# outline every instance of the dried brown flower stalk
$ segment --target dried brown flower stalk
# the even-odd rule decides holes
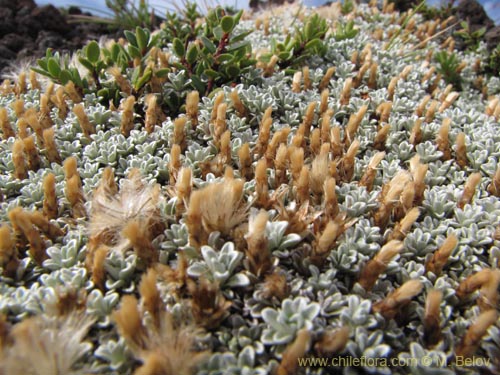
[[[271,271],[272,265],[271,253],[268,248],[268,241],[266,231],[266,227],[268,219],[268,215],[266,211],[262,210],[256,216],[250,217],[248,228],[248,232],[245,237],[247,243],[246,258],[246,265],[249,271],[258,277],[265,275]]]
[[[28,161],[28,168],[33,171],[37,171],[40,168],[41,162],[40,156],[33,136],[29,136],[27,137],[22,139],[24,146],[25,153],[27,157]]]
[[[253,176],[252,164],[252,160],[250,152],[250,147],[248,143],[244,143],[238,150],[240,176],[249,182]]]
[[[465,205],[470,203],[476,191],[476,189],[479,184],[481,180],[481,175],[478,171],[470,175],[467,180],[464,186],[464,190],[460,199],[457,205],[458,208],[463,209]]]
[[[132,95],[129,95],[122,103],[122,114],[120,128],[121,134],[127,137],[130,135],[130,131],[134,129],[134,106],[136,102],[136,98]]]
[[[359,182],[359,186],[364,186],[368,192],[372,190],[377,171],[377,167],[384,158],[387,153],[380,151],[375,154],[370,161],[365,172]]]
[[[73,107],[73,111],[77,118],[83,133],[85,137],[90,138],[90,135],[95,133],[95,128],[93,124],[91,124],[85,112],[83,104],[78,104]]]
[[[436,141],[437,149],[443,153],[442,160],[447,160],[451,159],[451,149],[449,141],[449,133],[451,122],[451,118],[445,118],[443,121],[438,133],[436,137]]]
[[[55,163],[59,164],[62,162],[55,140],[55,128],[51,127],[43,131],[43,139],[45,147],[46,156],[50,163]]]
[[[249,114],[247,109],[241,100],[238,93],[237,89],[233,89],[230,95],[231,101],[232,99],[233,106],[237,113],[239,117],[245,117]]]
[[[353,80],[352,78],[347,78],[344,84],[341,94],[340,99],[340,103],[341,105],[345,105],[349,104],[350,99]]]
[[[186,100],[186,114],[189,119],[191,122],[192,127],[195,128],[198,124],[198,114],[199,96],[199,92],[197,91],[192,91],[187,95]]]
[[[232,302],[225,299],[218,285],[201,277],[198,283],[188,279],[188,289],[192,296],[191,303],[193,318],[197,324],[209,330],[217,328],[225,318],[229,315],[229,311],[228,311],[232,304]]]
[[[392,241],[387,242],[375,256],[375,257],[368,262],[361,271],[358,283],[367,291],[370,291],[372,289],[380,275],[385,271],[389,263],[396,255],[400,253],[403,248],[403,242],[395,240],[390,240]]]
[[[440,247],[426,263],[425,266],[427,272],[431,272],[438,276],[440,275],[443,268],[446,264],[450,255],[454,250],[458,244],[458,239],[454,234],[450,234],[444,241]]]
[[[431,347],[436,345],[441,339],[441,329],[440,306],[442,299],[442,291],[434,289],[429,292],[426,297],[424,315],[423,322],[424,332],[423,339],[427,347]]]
[[[412,298],[419,294],[423,288],[423,283],[419,280],[411,280],[407,281],[397,289],[392,292],[383,300],[373,304],[372,309],[374,312],[379,313],[387,319],[391,319],[395,318],[395,317],[402,307],[406,306],[410,302]]]
[[[46,246],[42,238],[38,229],[33,224],[29,214],[20,207],[17,207],[8,212],[8,216],[14,228],[19,230],[29,243],[29,253],[38,265],[42,265],[43,261],[47,258],[46,250]]]
[[[469,327],[461,342],[455,350],[456,357],[463,357],[468,358],[472,357],[477,350],[483,337],[487,332],[488,328],[496,322],[498,318],[498,314],[496,310],[489,310],[482,313],[477,317],[476,322]]]
[[[409,141],[413,146],[417,146],[418,144],[422,142],[423,137],[421,128],[422,120],[423,119],[417,119],[414,124],[412,128],[410,136]]]
[[[336,69],[335,67],[332,67],[328,68],[325,74],[320,82],[318,86],[318,91],[320,92],[327,88],[334,73],[335,73]]]
[[[6,225],[0,225],[0,265],[3,269],[3,275],[7,277],[14,277],[16,273],[19,264],[19,260],[17,255],[16,244],[12,236],[10,228]],[[2,350],[2,345],[0,345],[0,354]]]
[[[120,68],[116,66],[114,66],[110,68],[109,67],[108,72],[113,76],[114,80],[120,89],[120,91],[124,93],[129,97],[132,93],[132,87],[128,79],[127,79],[123,76]]]
[[[457,164],[462,168],[465,168],[468,164],[467,153],[465,141],[465,133],[461,132],[457,135],[456,142],[456,152],[455,152]]]
[[[276,375],[292,375],[296,374],[299,368],[299,364],[298,360],[303,357],[310,348],[311,342],[311,333],[305,327],[298,332],[296,337],[294,341],[288,345],[284,352],[283,351],[281,362],[278,367],[276,371]]]
[[[147,133],[153,133],[155,125],[159,124],[157,113],[158,109],[157,100],[157,95],[151,94],[146,97],[145,101],[147,106],[145,113],[145,129]]]
[[[489,193],[495,196],[500,197],[500,164],[499,164],[490,184],[489,184],[487,189]]]
[[[327,356],[331,356],[338,353],[342,352],[346,345],[349,340],[349,335],[350,335],[348,327],[339,327],[341,328],[334,329],[324,332],[320,339],[315,343],[314,347],[315,351],[321,355]]]
[[[326,227],[319,237],[314,241],[310,258],[311,262],[318,267],[321,267],[330,253],[332,248],[340,234],[341,230],[339,223],[333,221],[329,221],[326,226]]]
[[[288,297],[290,293],[290,289],[287,281],[285,273],[276,269],[271,273],[266,275],[263,284],[261,284],[259,292],[261,297],[267,300],[275,299],[281,301]]]
[[[382,151],[386,149],[385,144],[387,139],[388,133],[389,133],[391,128],[390,124],[386,124],[379,128],[379,129],[376,134],[373,144],[373,148],[377,150]]]
[[[14,177],[21,180],[27,178],[27,164],[25,152],[24,142],[20,139],[14,141],[12,148],[12,159],[14,166]]]
[[[360,145],[359,140],[355,139],[353,143],[349,147],[347,151],[341,160],[340,168],[339,172],[340,178],[342,182],[351,182],[354,172],[354,167],[355,157],[359,149]]]
[[[15,133],[9,120],[8,117],[7,109],[2,107],[1,109],[0,107],[0,128],[2,131],[2,135],[4,140],[8,140],[8,138],[13,137],[15,137]]]
[[[492,309],[497,310],[499,305],[498,304],[499,295],[498,291],[498,287],[500,284],[500,270],[495,269],[491,271],[491,276],[488,281],[483,284],[480,289],[480,295],[477,300],[477,303],[481,310],[484,311]]]
[[[490,268],[485,268],[469,276],[464,280],[460,283],[456,291],[456,294],[458,298],[462,299],[474,292],[489,282],[492,278],[493,272]]]
[[[405,239],[409,229],[414,224],[418,217],[420,213],[419,208],[415,207],[407,212],[400,222],[396,223],[393,230],[387,240],[398,240],[402,241]]]

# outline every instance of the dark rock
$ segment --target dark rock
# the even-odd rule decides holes
[[[60,33],[64,33],[69,31],[70,27],[63,16],[58,9],[51,5],[36,8],[31,12],[31,16],[35,22],[37,22],[41,25],[41,29],[46,30],[54,31]]]
[[[484,27],[488,30],[494,26],[494,22],[489,18],[486,12],[480,3],[476,0],[460,0],[456,8],[455,15],[459,21],[467,21],[472,32]]]
[[[30,42],[30,39],[14,33],[12,33],[5,35],[0,41],[0,45],[6,46],[6,47],[15,52],[17,52],[21,50],[25,45],[26,44]]]
[[[48,48],[56,49],[60,48],[64,48],[65,43],[63,37],[59,34],[55,32],[43,30],[39,32],[39,33],[37,38],[35,42],[38,50],[44,51]]]
[[[485,40],[489,49],[491,50],[497,47],[500,43],[500,26],[496,26],[492,28],[485,34]]]
[[[15,26],[15,24],[12,19],[13,17],[13,11],[7,8],[0,8],[0,37],[1,37],[13,31]]]
[[[394,3],[394,8],[400,12],[404,12],[410,9],[414,8],[422,1],[418,0],[393,0],[392,3]]]
[[[12,59],[16,58],[16,53],[11,50],[5,46],[1,45],[0,46],[0,56],[4,59]]]

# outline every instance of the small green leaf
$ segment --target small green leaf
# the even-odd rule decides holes
[[[50,58],[48,61],[47,65],[47,69],[48,71],[53,77],[58,78],[60,74],[61,70],[59,63],[55,58]]]
[[[155,76],[159,78],[163,78],[167,76],[170,71],[170,69],[166,68],[162,68],[164,69],[159,69],[155,71]]]
[[[141,89],[146,83],[150,81],[152,74],[151,68],[150,70],[148,67],[144,73],[136,82],[134,86],[134,89],[137,91]]]
[[[65,85],[70,81],[72,80],[72,76],[68,70],[62,70],[59,76],[59,77],[61,84]]]
[[[221,27],[223,32],[227,34],[231,32],[235,24],[233,18],[230,16],[224,16],[221,21],[220,24]]]
[[[211,69],[207,69],[203,72],[211,79],[215,79],[219,77],[219,73],[218,72]]]
[[[238,66],[234,65],[229,65],[226,69],[226,73],[228,77],[233,78],[237,77],[240,73],[240,69]]]
[[[194,64],[195,63],[198,56],[198,48],[196,44],[192,44],[188,50],[186,57],[186,61],[190,64]]]
[[[96,64],[99,59],[100,55],[100,48],[97,42],[96,41],[92,41],[87,45],[86,50],[86,56],[89,61],[93,64]]]
[[[313,39],[306,44],[305,47],[306,49],[310,49],[319,50],[323,47],[321,40],[316,38],[317,39]]]
[[[131,57],[134,58],[142,58],[142,56],[139,49],[136,47],[130,44],[128,47],[128,51]]]
[[[222,39],[224,33],[221,27],[222,26],[218,26],[213,29],[213,33],[216,40],[219,41]]]
[[[205,36],[203,34],[200,38],[204,46],[208,51],[208,52],[212,54],[216,52],[216,47],[214,43],[209,39]]]
[[[37,62],[40,67],[44,70],[46,71],[48,70],[47,65],[47,58],[42,58],[44,59],[38,59]]]
[[[173,41],[173,48],[174,52],[179,58],[183,58],[185,54],[185,49],[184,45],[181,41],[180,39],[176,38]]]
[[[198,76],[194,75],[191,78],[192,84],[193,86],[197,91],[202,93],[205,92],[206,88],[206,86],[203,82]]]
[[[128,30],[126,30],[125,29],[124,34],[126,38],[132,46],[137,47],[138,47],[138,43],[136,37],[134,33]]]
[[[140,50],[144,50],[147,48],[148,44],[149,36],[145,29],[143,29],[139,27],[137,27],[136,30],[136,36],[137,44]]]
[[[91,62],[87,59],[83,57],[80,57],[78,60],[84,67],[90,71],[93,71],[94,69],[94,67]]]

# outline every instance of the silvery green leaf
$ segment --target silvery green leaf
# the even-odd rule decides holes
[[[245,367],[253,367],[255,362],[255,353],[254,349],[250,346],[246,346],[240,353],[238,357],[238,361],[237,363],[238,367],[242,368]]]
[[[231,287],[242,287],[247,286],[251,283],[248,277],[242,273],[237,273],[239,274],[234,275],[230,278],[226,284],[226,286]]]

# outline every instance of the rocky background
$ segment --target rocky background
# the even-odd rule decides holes
[[[107,25],[88,23],[68,23],[69,16],[75,14],[83,14],[79,8],[70,7],[67,14],[63,14],[59,9],[51,5],[39,6],[32,0],[0,0],[0,75],[4,75],[9,71],[9,67],[14,67],[24,60],[33,60],[44,55],[47,48],[52,48],[56,50],[74,50],[83,46],[86,41],[111,33]]]

